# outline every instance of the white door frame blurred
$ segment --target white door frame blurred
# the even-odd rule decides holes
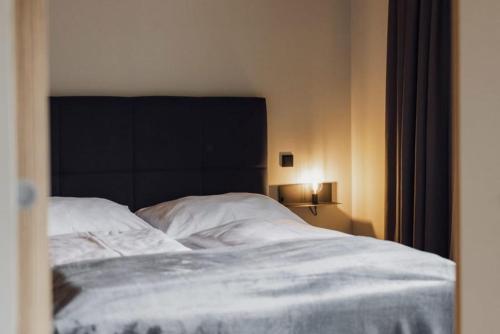
[[[19,275],[18,286],[18,295],[17,334],[47,334],[52,332],[51,324],[52,312],[50,269],[48,260],[47,207],[49,178],[48,121],[48,84],[47,25],[46,0],[15,0],[16,84],[17,175],[19,179],[26,180],[35,187],[37,195],[33,205],[18,212],[18,271]]]
[[[2,333],[11,334],[16,333],[17,305],[17,224],[16,185],[16,167],[15,158],[16,154],[15,125],[15,57],[14,8],[14,0],[0,0],[0,125],[0,274],[0,323],[2,327]]]

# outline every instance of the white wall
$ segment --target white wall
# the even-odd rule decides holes
[[[306,209],[299,212],[316,224],[336,227],[350,232],[351,196],[350,105],[350,0],[147,0],[143,1],[127,0],[50,0],[50,35],[51,95],[152,95],[254,95],[267,97],[269,136],[269,184],[296,183],[308,178],[304,175],[316,170],[324,180],[338,182],[338,200],[344,204],[338,207],[322,208],[319,216],[313,220]],[[295,153],[296,168],[279,168],[278,157],[281,150]]]
[[[351,129],[352,173],[352,206],[353,230],[354,234],[374,235],[380,238],[385,238],[385,169],[386,165],[385,154],[385,98],[388,0],[351,0]]]
[[[13,0],[0,0],[0,120],[0,159],[1,163],[0,172],[0,321],[2,333],[11,334],[16,333],[17,297],[17,215],[15,186],[16,186],[15,151],[15,106],[14,57]]]
[[[459,56],[457,65],[459,122],[460,148],[459,166],[460,198],[460,270],[461,315],[462,333],[498,333],[500,310],[500,243],[498,238],[500,234],[500,130],[500,65],[499,61],[500,47],[500,2],[496,0],[482,0],[472,1],[458,0],[458,52]]]

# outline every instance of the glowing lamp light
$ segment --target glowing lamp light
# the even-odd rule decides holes
[[[318,193],[320,191],[322,184],[323,183],[317,182],[313,182],[311,183],[312,195],[311,202],[314,204],[319,204]]]
[[[321,191],[322,185],[323,174],[320,169],[316,168],[305,170],[302,171],[301,179],[301,183],[305,185],[309,185],[312,192],[311,202],[314,204],[319,204],[318,193]]]
[[[318,182],[312,182],[311,185],[312,192],[313,194],[317,194],[320,189],[320,183]]]

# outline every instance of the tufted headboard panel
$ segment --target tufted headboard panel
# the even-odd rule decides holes
[[[53,196],[102,197],[127,205],[133,210],[164,201],[190,195],[204,195],[231,192],[243,192],[266,193],[267,185],[267,124],[265,99],[249,97],[180,97],[157,96],[151,97],[50,97],[51,123],[52,192]]]

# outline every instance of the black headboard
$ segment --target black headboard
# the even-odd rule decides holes
[[[164,201],[190,195],[204,195],[231,192],[267,193],[267,135],[266,106],[264,98],[228,97],[50,97],[51,121],[52,195],[57,196],[102,197],[127,205],[133,210]]]

